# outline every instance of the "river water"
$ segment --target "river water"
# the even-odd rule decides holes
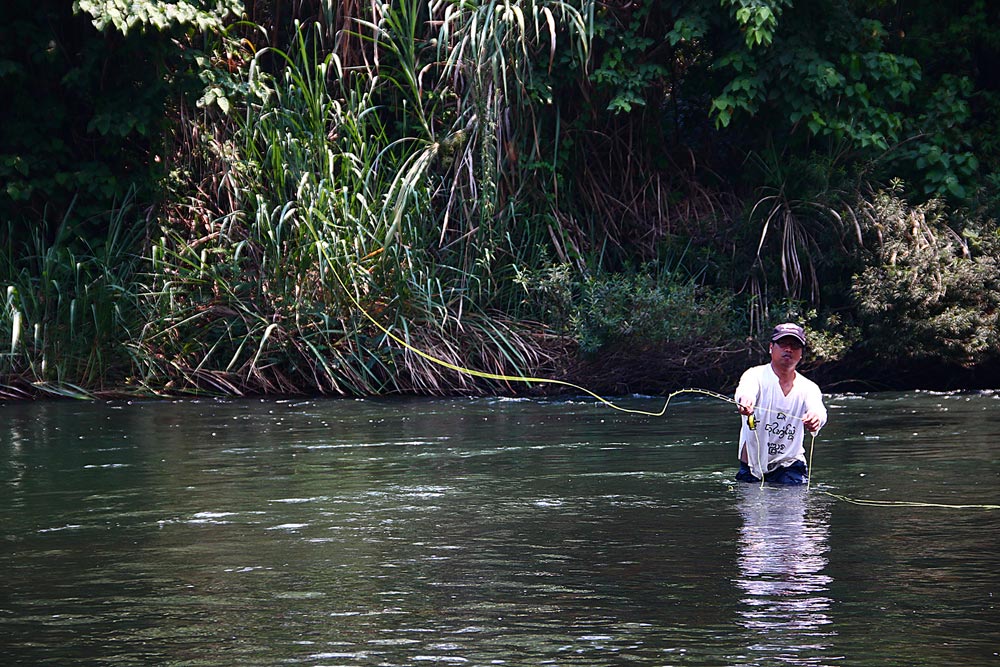
[[[0,660],[5,665],[1000,665],[1000,509],[859,505],[834,497],[960,505],[1000,504],[1000,393],[905,393],[829,396],[830,423],[816,440],[811,488],[764,488],[732,482],[738,417],[730,404],[705,396],[676,397],[661,419],[624,414],[587,400],[440,399],[51,402],[0,404]],[[635,397],[621,401],[630,407],[657,411],[663,399]]]

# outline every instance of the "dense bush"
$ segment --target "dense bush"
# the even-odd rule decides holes
[[[724,345],[737,338],[745,322],[734,316],[735,299],[732,294],[701,286],[695,280],[671,273],[664,273],[648,267],[628,274],[608,274],[576,279],[568,266],[561,265],[530,275],[521,275],[518,280],[532,301],[533,312],[551,326],[572,336],[585,354],[594,354],[610,346],[647,345],[669,345],[679,348]]]
[[[969,366],[993,360],[1000,356],[1000,242],[995,225],[976,221],[966,224],[938,200],[918,205],[909,204],[893,191],[878,193],[868,205],[867,228],[874,240],[868,268],[855,277],[853,291],[867,342],[868,355],[891,360],[936,360]]]

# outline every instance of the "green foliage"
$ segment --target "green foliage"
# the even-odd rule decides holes
[[[242,0],[217,0],[189,2],[184,0],[176,0],[169,2],[162,0],[73,0],[73,11],[85,13],[91,17],[95,28],[102,32],[111,26],[124,35],[137,28],[141,31],[147,28],[162,32],[179,27],[190,27],[200,32],[205,32],[222,29],[224,19],[231,15],[239,15],[243,6]]]
[[[588,280],[582,286],[571,321],[575,337],[584,352],[596,353],[609,344],[620,345],[628,341],[657,344],[670,343],[677,346],[715,345],[732,340],[735,328],[732,316],[733,300],[731,295],[702,288],[692,281],[675,282],[671,281],[659,282],[653,277],[643,274],[632,276],[610,275]]]
[[[396,345],[366,315],[447,363],[505,372],[534,365],[541,355],[529,339],[506,326],[502,317],[485,318],[473,287],[491,281],[497,250],[491,238],[476,234],[476,222],[493,225],[492,215],[466,206],[455,194],[482,188],[482,178],[469,184],[459,178],[487,176],[491,167],[481,162],[498,140],[497,129],[483,124],[482,116],[498,115],[513,101],[499,93],[525,75],[506,57],[527,47],[530,37],[516,19],[492,6],[450,16],[440,40],[455,49],[440,60],[421,45],[414,4],[379,7],[380,14],[360,23],[379,55],[378,75],[361,76],[343,67],[335,45],[325,45],[320,25],[301,26],[287,50],[259,49],[246,70],[244,108],[232,112],[230,135],[208,143],[206,156],[219,164],[203,173],[227,175],[199,188],[199,195],[218,192],[218,200],[201,201],[203,208],[226,211],[214,220],[206,215],[206,234],[197,239],[170,229],[155,244],[145,312],[151,323],[139,343],[146,385],[168,380],[173,390],[209,389],[228,393],[310,391],[363,394],[393,391],[470,391],[477,382]],[[491,48],[497,69],[488,77],[460,57],[466,48]],[[428,67],[415,59],[432,56],[447,64],[431,96],[425,95],[420,73]],[[465,77],[483,77],[468,88],[450,86]],[[451,241],[449,223],[459,228],[462,237]],[[558,5],[538,5],[536,19]],[[454,126],[437,125],[443,118],[454,118]],[[447,246],[434,248],[441,238],[450,238]],[[441,229],[432,224],[444,213]]]
[[[609,11],[602,12],[595,26],[595,37],[602,40],[600,60],[589,79],[599,89],[607,89],[610,100],[606,108],[613,113],[630,112],[635,108],[645,106],[650,90],[660,86],[669,73],[665,64],[649,57],[657,45],[657,40],[646,32],[645,28],[653,13],[653,4],[643,3],[630,15],[617,15]]]
[[[917,61],[885,49],[885,29],[879,21],[834,14],[822,34],[812,24],[823,10],[814,6],[807,10],[784,12],[779,26],[776,14],[767,9],[770,28],[747,31],[747,44],[731,47],[718,55],[713,67],[732,75],[712,101],[712,112],[719,126],[726,127],[740,114],[760,116],[766,124],[780,119],[783,129],[804,128],[810,136],[848,141],[855,148],[885,150],[901,138],[905,107],[921,76]]]
[[[734,296],[700,286],[696,281],[670,272],[664,273],[651,267],[629,274],[601,274],[581,280],[575,279],[569,266],[557,265],[536,273],[522,273],[518,279],[535,311],[550,326],[570,334],[586,354],[596,354],[609,347],[637,346],[641,347],[670,345],[679,348],[720,345],[732,341],[743,322],[734,316]]]
[[[235,0],[86,0],[60,4],[11,0],[0,29],[0,82],[14,94],[0,112],[0,222],[7,223],[5,322],[0,349],[10,348],[6,373],[94,385],[96,368],[112,376],[135,363],[146,386],[223,391],[469,391],[474,386],[391,341],[359,312],[358,305],[392,331],[457,365],[528,369],[544,360],[548,340],[529,325],[509,326],[509,316],[537,317],[590,352],[632,346],[676,350],[743,340],[792,303],[813,334],[814,362],[842,358],[864,332],[893,340],[887,351],[967,364],[995,355],[996,217],[963,220],[942,205],[907,206],[928,196],[1000,210],[1000,79],[990,66],[1000,55],[1000,10],[983,0],[960,4],[761,0],[602,3],[558,0],[245,3],[246,21],[230,22],[245,6]],[[132,258],[106,233],[117,194],[135,192],[134,229],[158,222],[139,288]],[[53,334],[59,328],[118,342],[132,360],[101,347],[98,362]],[[899,175],[914,188],[858,205],[857,194]],[[680,248],[698,280],[661,269]],[[76,300],[94,314],[92,331],[83,324]],[[149,326],[137,328],[127,308],[139,309]],[[965,356],[948,340],[967,337]]]
[[[846,282],[857,263],[857,250],[863,245],[861,228],[849,204],[855,198],[843,166],[835,156],[812,154],[803,157],[793,154],[779,154],[772,148],[748,156],[747,171],[760,186],[757,190],[758,198],[746,217],[750,225],[739,246],[741,260],[751,267],[750,284],[758,309],[766,309],[774,301],[803,299],[812,304],[823,302],[843,305],[837,297],[849,288]]]
[[[755,46],[766,46],[771,44],[778,24],[778,20],[784,7],[792,6],[791,0],[779,0],[775,1],[759,0],[723,0],[723,6],[728,4],[732,10],[741,31],[744,35],[747,48],[751,49]]]
[[[914,139],[902,145],[894,156],[893,165],[897,167],[899,176],[909,176],[921,185],[921,195],[963,201],[976,189],[979,175],[979,160],[971,150],[971,134],[968,126],[971,116],[969,100],[973,93],[971,81],[966,77],[947,75],[941,78],[938,87],[930,93],[919,113],[907,118],[905,132]]]
[[[761,328],[763,333],[769,334],[774,325],[784,322],[797,322],[803,325],[807,334],[808,344],[804,361],[806,367],[844,360],[861,339],[861,330],[856,324],[846,321],[837,312],[826,312],[821,314],[817,309],[802,301],[787,299],[772,304]]]
[[[18,91],[0,109],[0,221],[15,221],[17,241],[31,242],[34,227],[43,226],[42,234],[52,241],[57,229],[47,221],[66,221],[70,226],[87,225],[80,234],[100,238],[105,231],[99,227],[116,198],[131,190],[142,203],[150,202],[157,192],[163,158],[162,139],[167,129],[167,103],[197,81],[186,51],[188,36],[197,31],[217,27],[225,14],[239,3],[212,4],[209,10],[190,2],[79,1],[75,3],[35,3],[24,0],[9,0],[0,29],[0,79],[5,89]]]
[[[134,286],[141,265],[136,251],[139,239],[135,222],[136,212],[130,200],[125,200],[106,220],[106,236],[98,242],[77,237],[64,221],[50,244],[37,228],[31,242],[15,243],[8,224],[7,244],[0,249],[0,283],[5,289],[4,307],[0,315],[0,380],[4,385],[29,384],[46,391],[80,393],[122,386],[132,366],[126,347],[141,325]]]
[[[953,214],[938,199],[913,207],[899,197],[898,191],[882,191],[870,203],[869,232],[879,238],[869,266],[855,278],[853,291],[870,355],[885,359],[933,359],[970,366],[997,357],[1000,352],[1000,239],[994,226],[984,227],[981,222],[973,222],[969,227],[974,244],[948,226]]]

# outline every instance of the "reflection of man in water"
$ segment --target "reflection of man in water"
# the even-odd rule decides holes
[[[739,488],[741,513],[744,523],[740,533],[738,561],[739,573],[735,583],[744,594],[740,607],[739,620],[749,633],[748,650],[760,657],[770,657],[787,664],[816,664],[819,654],[829,650],[832,630],[823,627],[832,622],[828,613],[832,601],[826,594],[832,579],[823,573],[826,563],[828,522],[825,509],[816,500],[808,518],[806,512],[807,491],[803,488],[764,488],[744,486]]]
[[[741,415],[754,417],[744,423],[741,430],[739,449],[740,469],[735,478],[740,481],[759,482],[762,476],[767,482],[783,484],[802,484],[808,479],[803,443],[805,430],[816,432],[826,423],[827,413],[819,387],[795,370],[801,360],[806,342],[805,331],[794,322],[777,325],[772,333],[770,347],[770,363],[750,368],[742,376],[734,396]]]

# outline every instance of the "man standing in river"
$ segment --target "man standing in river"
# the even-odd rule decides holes
[[[735,393],[740,414],[747,417],[741,428],[739,444],[740,469],[736,476],[738,481],[759,482],[762,476],[766,482],[782,484],[804,484],[808,474],[803,444],[805,431],[816,433],[828,420],[820,388],[795,370],[802,357],[807,338],[802,327],[793,323],[783,323],[774,328],[770,341],[770,363],[750,368],[742,376]]]

